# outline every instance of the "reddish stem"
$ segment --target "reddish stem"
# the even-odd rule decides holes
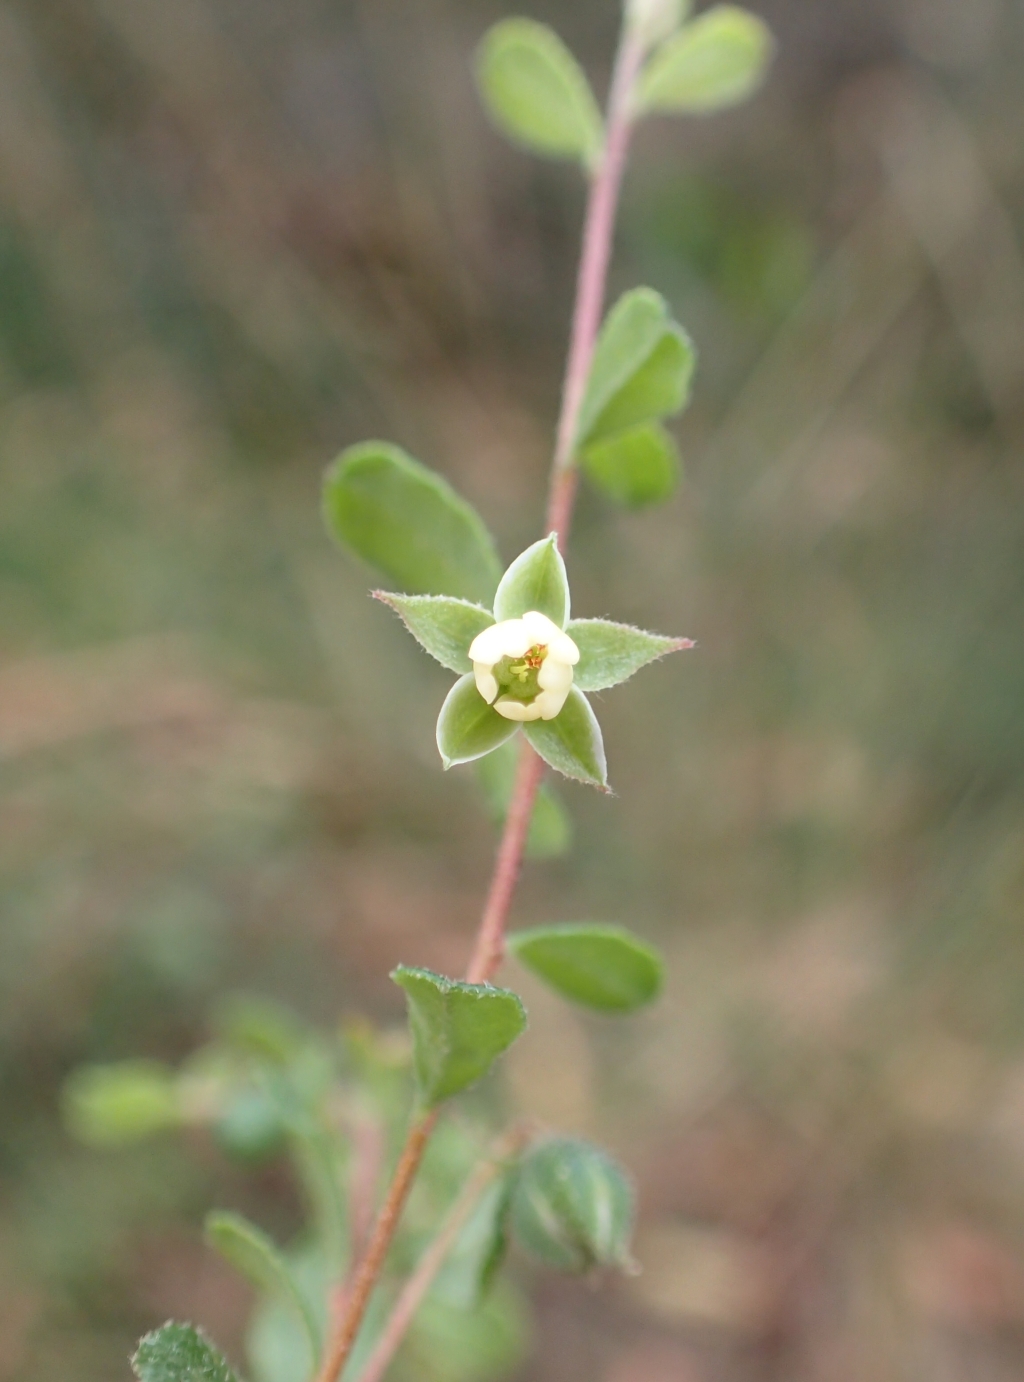
[[[602,313],[615,218],[630,135],[630,98],[644,54],[642,45],[626,29],[617,54],[609,93],[605,146],[589,190],[570,342],[556,439],[545,531],[558,533],[559,548],[564,551],[570,529],[576,486],[575,444],[579,420]],[[503,959],[506,924],[525,849],[534,803],[543,775],[544,763],[524,741],[491,883],[467,976],[468,982],[487,982]],[[337,1323],[315,1382],[337,1382],[350,1354],[438,1114],[436,1110],[414,1121],[365,1255],[353,1280],[344,1315]]]

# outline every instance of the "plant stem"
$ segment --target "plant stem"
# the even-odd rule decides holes
[[[634,83],[644,56],[643,47],[626,26],[616,56],[608,100],[605,147],[591,183],[586,210],[574,311],[548,500],[546,532],[557,532],[560,550],[565,549],[571,522],[577,479],[575,439],[602,312],[617,207],[630,136],[630,102]],[[438,1114],[435,1110],[414,1120],[366,1252],[352,1282],[344,1315],[336,1325],[315,1382],[337,1382],[349,1357]],[[524,741],[489,891],[467,975],[468,982],[487,982],[503,960],[505,928],[522,861],[534,804],[544,771],[543,762]]]
[[[394,1304],[383,1332],[359,1378],[359,1382],[381,1382],[419,1307],[463,1229],[486,1191],[501,1173],[507,1162],[523,1148],[533,1134],[533,1129],[521,1124],[505,1133],[470,1175]]]

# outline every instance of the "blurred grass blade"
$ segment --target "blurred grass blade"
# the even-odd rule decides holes
[[[481,97],[494,122],[511,140],[534,152],[551,157],[579,159],[587,168],[595,165],[603,143],[603,128],[600,113],[584,72],[557,34],[546,25],[524,18],[513,18],[497,23],[485,36],[478,52],[476,74]]]
[[[141,1140],[163,1130],[179,1126],[183,1120],[175,1072],[165,1065],[147,1060],[133,1060],[104,1065],[86,1066],[76,1071],[68,1078],[62,1093],[62,1105],[66,1124],[73,1135],[86,1144],[98,1147],[113,1147]]]
[[[390,443],[371,441],[348,448],[326,473],[322,506],[326,524],[335,537],[387,576],[403,593],[445,595],[490,605],[502,571],[492,538],[479,515],[444,479]]]

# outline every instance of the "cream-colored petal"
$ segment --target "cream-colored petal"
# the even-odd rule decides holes
[[[561,636],[561,630],[551,619],[538,611],[530,611],[523,615],[521,622],[530,630],[532,642],[550,646],[555,639]]]
[[[497,696],[499,689],[497,681],[492,673],[491,664],[480,662],[474,662],[474,674],[477,688],[480,694],[488,704],[492,704]]]
[[[555,718],[561,711],[568,696],[570,687],[566,686],[563,690],[547,690],[541,691],[532,703],[530,709],[537,709],[539,717],[546,721]]]
[[[562,662],[572,666],[578,663],[580,655],[577,645],[567,634],[561,631],[557,631],[556,635],[549,644],[549,656],[555,656]]]
[[[540,693],[531,704],[523,702],[510,697],[502,697],[494,703],[493,708],[507,719],[517,721],[529,721],[541,718],[541,711],[539,703],[544,693]]]
[[[502,625],[493,624],[476,636],[470,645],[468,652],[471,662],[492,665],[504,657]]]
[[[538,670],[537,681],[540,688],[544,691],[567,691],[573,680],[573,668],[549,653]]]

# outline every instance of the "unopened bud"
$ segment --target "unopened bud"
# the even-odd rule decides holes
[[[689,0],[627,0],[627,23],[631,31],[639,38],[646,48],[653,47],[674,32],[688,15],[690,8]]]
[[[599,1266],[630,1268],[629,1246],[633,1214],[633,1192],[626,1174],[607,1154],[583,1140],[560,1138],[541,1142],[523,1158],[512,1201],[512,1226],[521,1244],[544,1263],[562,1271],[582,1273]]]

